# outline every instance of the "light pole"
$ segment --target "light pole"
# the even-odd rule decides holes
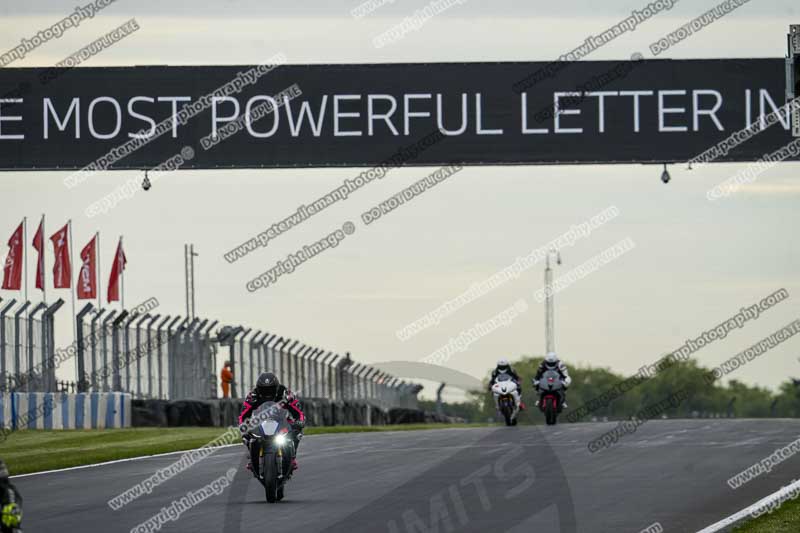
[[[545,277],[544,281],[545,285],[545,331],[546,353],[555,352],[554,331],[554,303],[552,285],[552,278],[551,257],[555,257],[556,264],[561,266],[561,259],[560,252],[555,249],[550,249],[547,254],[546,259]]]
[[[187,317],[191,319],[196,317],[195,298],[195,283],[194,262],[194,258],[199,256],[199,254],[195,253],[193,244],[185,244],[185,277],[186,299],[186,309]]]

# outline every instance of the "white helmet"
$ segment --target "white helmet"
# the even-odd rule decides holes
[[[510,368],[509,360],[505,359],[500,359],[497,363],[497,370],[501,373],[507,373]]]
[[[552,364],[558,362],[558,358],[556,354],[556,353],[551,351],[547,353],[545,357],[545,361]]]

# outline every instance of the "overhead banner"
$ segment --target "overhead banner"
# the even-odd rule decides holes
[[[456,63],[426,64],[288,65],[275,61],[254,66],[0,69],[0,169],[182,169],[462,164],[467,165],[686,162],[722,143],[707,161],[754,161],[791,145],[784,159],[800,160],[791,136],[789,114],[785,107],[785,67],[783,59],[581,61],[570,63]],[[756,122],[747,135],[736,134]]]

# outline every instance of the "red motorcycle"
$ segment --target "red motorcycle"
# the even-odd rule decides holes
[[[562,412],[563,396],[564,386],[560,374],[554,370],[548,370],[543,373],[538,385],[538,390],[540,395],[539,408],[544,413],[547,426],[557,424],[557,416]]]

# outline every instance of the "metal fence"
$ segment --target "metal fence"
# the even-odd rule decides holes
[[[133,310],[97,309],[89,302],[76,314],[77,338],[72,346],[56,349],[53,342],[53,317],[64,302],[59,300],[51,306],[11,300],[0,305],[0,391],[54,392],[71,388],[78,392],[129,392],[136,398],[175,399],[209,399],[218,397],[219,379],[217,372],[223,361],[230,361],[234,379],[230,390],[232,398],[242,398],[253,388],[259,373],[272,370],[297,395],[307,398],[324,398],[335,401],[365,401],[384,408],[399,407],[416,408],[419,385],[408,383],[369,365],[355,362],[347,352],[344,356],[269,332],[242,327],[220,326],[217,320],[155,314]],[[75,380],[72,384],[56,381],[56,368],[74,358]]]
[[[0,303],[0,393],[13,390],[29,392],[56,392],[55,371],[58,365],[55,359],[53,328],[54,315],[64,302],[60,299],[49,307],[43,303],[35,305],[28,301],[17,304],[15,299]]]
[[[77,389],[83,392],[123,391],[132,393],[137,398],[184,399],[218,398],[219,377],[217,371],[223,361],[230,361],[234,379],[230,390],[232,398],[242,398],[253,388],[259,374],[264,371],[273,371],[294,393],[307,398],[325,398],[336,401],[367,401],[384,408],[397,407],[416,408],[420,385],[408,383],[368,365],[354,362],[348,353],[343,356],[268,332],[244,327],[219,326],[218,320],[144,314],[98,310],[88,303],[78,314],[77,373]]]
[[[225,327],[218,332],[218,342],[229,349],[227,359],[231,364],[234,376],[231,392],[233,397],[241,397],[254,386],[260,372],[266,370],[276,373],[284,384],[301,396],[316,398],[325,398],[335,401],[368,401],[385,408],[394,407],[417,408],[417,393],[422,389],[420,385],[405,382],[374,367],[353,361],[349,353],[344,356],[277,335],[241,327]]]

